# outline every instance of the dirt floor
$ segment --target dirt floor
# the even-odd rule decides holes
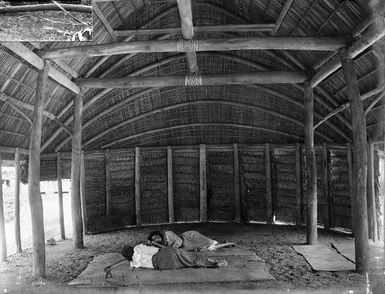
[[[77,32],[88,27],[89,26],[76,21],[61,11],[38,11],[36,12],[10,13],[0,15],[0,41],[71,41],[72,36]],[[70,12],[71,15],[84,22],[92,24],[92,14],[88,13]]]
[[[230,241],[253,249],[260,258],[264,259],[269,270],[276,280],[270,281],[229,283],[218,285],[209,283],[189,285],[169,285],[168,293],[196,289],[200,292],[205,289],[213,290],[219,287],[231,292],[235,292],[262,289],[270,289],[269,293],[279,293],[274,291],[287,291],[294,292],[301,288],[306,294],[315,289],[326,291],[321,293],[370,293],[365,291],[367,284],[366,277],[349,271],[337,272],[315,272],[301,255],[297,254],[291,246],[306,243],[306,231],[305,227],[251,224],[247,225],[227,224],[185,224],[137,228],[122,230],[96,235],[85,236],[85,249],[73,249],[71,240],[58,241],[56,245],[46,247],[47,264],[46,269],[47,278],[43,280],[31,280],[32,252],[29,248],[21,254],[11,256],[8,263],[0,265],[0,291],[5,288],[4,293],[19,291],[29,293],[34,292],[38,293],[43,292],[52,293],[56,290],[61,293],[68,291],[72,293],[90,293],[85,290],[71,290],[66,285],[83,271],[94,257],[109,252],[119,252],[124,243],[133,245],[145,240],[148,233],[154,229],[170,229],[178,233],[188,230],[194,229],[221,242]],[[336,232],[326,232],[319,229],[319,242],[330,242],[350,238],[347,234]],[[383,283],[385,286],[384,272],[369,275],[370,282],[374,288]],[[141,293],[145,293],[144,289],[136,287],[128,287],[132,290],[137,290]],[[334,292],[326,289],[339,289]],[[160,291],[164,286],[155,288]],[[372,291],[374,293],[385,293],[381,292]],[[95,293],[96,288],[90,292]]]

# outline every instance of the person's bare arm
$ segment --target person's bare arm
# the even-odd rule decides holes
[[[149,244],[155,246],[159,248],[162,248],[167,247],[163,245],[154,241],[150,241]]]
[[[117,267],[126,262],[127,262],[127,259],[123,259],[121,260],[120,260],[104,268],[104,270],[106,273],[106,274],[110,273],[110,272],[112,269]]]

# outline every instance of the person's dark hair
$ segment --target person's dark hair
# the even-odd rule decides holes
[[[134,253],[134,248],[132,246],[126,245],[122,248],[121,253],[127,260],[131,261]]]
[[[154,230],[156,231],[153,231],[149,234],[147,239],[150,241],[152,241],[152,237],[156,235],[159,235],[162,239],[162,243],[164,240],[163,234],[158,230]]]

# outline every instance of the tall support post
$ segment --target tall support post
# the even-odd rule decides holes
[[[295,151],[296,163],[295,169],[296,171],[296,225],[301,225],[302,223],[302,190],[301,169],[301,148],[299,142],[298,144],[297,142]]]
[[[45,96],[45,91],[48,79],[49,64],[44,62],[44,67],[39,72],[37,83],[35,103],[33,114],[33,121],[30,140],[29,151],[28,187],[29,200],[31,215],[33,246],[32,277],[45,277],[45,243],[44,224],[43,207],[40,189],[40,158],[41,140],[43,119],[43,115]]]
[[[136,225],[139,226],[141,225],[141,208],[140,204],[141,192],[141,188],[140,181],[141,183],[140,166],[140,147],[136,147],[135,150],[135,201],[136,221]]]
[[[354,173],[353,180],[353,199],[355,212],[353,216],[357,217],[353,220],[355,225],[355,243],[356,271],[359,273],[365,273],[368,269],[368,234],[366,182],[367,180],[367,146],[366,119],[362,103],[360,97],[357,78],[354,66],[354,61],[350,58],[344,49],[340,54],[341,61],[346,83],[346,87],[352,116],[353,135],[354,143],[354,154],[353,169]]]
[[[83,231],[85,235],[87,231],[87,212],[86,208],[85,189],[85,160],[84,151],[81,151],[81,160],[80,165],[81,163],[80,175],[80,179],[81,205],[82,220],[83,226]]]
[[[347,151],[348,171],[348,176],[349,190],[349,194],[351,195],[350,199],[351,207],[351,227],[353,235],[354,235],[355,229],[354,230],[355,220],[356,218],[354,214],[355,214],[354,204],[353,185],[353,168],[352,153],[352,149],[350,143],[347,143]],[[330,224],[334,226],[334,223]]]
[[[73,128],[72,145],[71,168],[71,206],[72,216],[73,238],[73,244],[75,248],[84,248],[83,239],[83,225],[81,207],[81,189],[80,185],[81,157],[81,143],[82,117],[83,99],[83,95],[84,91],[82,89],[81,92],[75,96],[74,101],[74,117]]]
[[[17,251],[18,253],[22,253],[21,237],[20,230],[20,153],[19,148],[16,148],[15,157],[15,210],[15,239]]]
[[[174,201],[173,182],[173,169],[172,162],[173,156],[171,146],[167,146],[167,164],[168,184],[168,207],[169,223],[174,223]]]
[[[0,186],[0,261],[2,262],[6,262],[7,260],[7,249],[6,240],[5,227],[4,210],[3,197],[3,193],[2,184]],[[0,183],[2,183],[2,162],[1,153],[0,154]]]
[[[368,226],[369,238],[374,241],[376,241],[377,226],[376,213],[375,191],[374,180],[374,146],[372,141],[368,139],[368,163],[367,186],[367,204],[368,212]]]
[[[304,82],[305,96],[305,108],[306,114],[305,133],[306,155],[306,175],[307,181],[306,188],[307,204],[308,208],[307,217],[307,244],[312,245],[317,243],[317,182],[316,159],[314,145],[314,123],[313,119],[314,115],[314,94],[309,81]]]
[[[62,179],[61,170],[61,154],[59,151],[57,154],[57,176],[58,192],[59,212],[59,222],[61,239],[65,241],[65,231],[64,218],[63,199]]]
[[[270,148],[270,144],[266,143],[265,146],[265,160],[266,180],[266,203],[267,223],[272,225],[273,221],[273,199],[272,192],[271,171],[271,167]]]
[[[323,177],[324,202],[323,216],[324,222],[324,229],[329,230],[331,226],[330,215],[330,203],[329,182],[329,170],[328,153],[328,149],[325,143],[324,145],[323,143],[322,154]]]
[[[206,145],[201,143],[200,148],[200,222],[207,222],[208,218],[207,217],[207,179],[206,174],[207,176],[206,165]]]
[[[105,183],[106,195],[105,206],[106,210],[105,213],[106,215],[110,215],[110,210],[111,195],[110,191],[111,183],[111,154],[110,149],[107,149],[105,152],[105,178],[106,176]]]
[[[236,223],[240,223],[241,219],[241,210],[240,195],[240,191],[239,170],[239,159],[238,144],[235,143],[233,146],[234,158],[234,201],[235,217],[234,219]]]

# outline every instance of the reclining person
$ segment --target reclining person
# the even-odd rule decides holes
[[[227,266],[228,264],[226,260],[216,261],[206,256],[200,256],[195,253],[187,251],[183,249],[175,247],[168,247],[158,248],[153,246],[149,246],[142,244],[140,244],[134,247],[126,245],[122,248],[121,254],[125,257],[125,259],[118,261],[104,269],[107,277],[112,269],[129,260],[131,269],[143,267],[144,268],[150,268],[162,270],[178,269],[185,268],[200,267],[211,268]]]
[[[208,250],[210,251],[225,247],[231,247],[235,246],[235,243],[224,243],[220,244],[215,240],[209,238],[194,230],[187,231],[183,233],[179,236],[171,231],[166,231],[163,233],[157,230],[158,231],[153,231],[149,234],[148,239],[152,245],[159,247],[171,246],[173,247],[182,248],[188,251],[197,251],[195,250],[204,251]]]

